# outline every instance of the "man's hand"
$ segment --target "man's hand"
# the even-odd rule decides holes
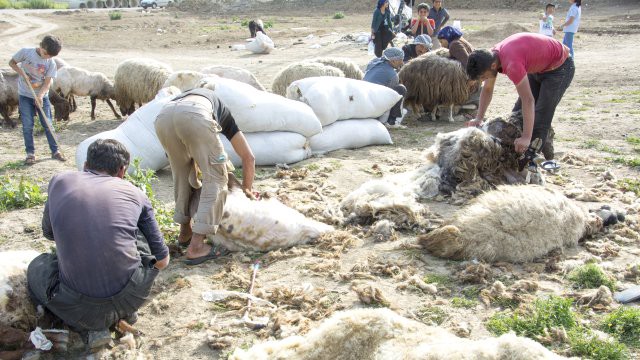
[[[530,144],[531,140],[531,138],[519,137],[514,142],[515,151],[518,153],[523,153],[526,151]]]
[[[468,127],[480,127],[483,125],[483,121],[480,119],[476,119],[469,121],[465,122],[465,126]]]

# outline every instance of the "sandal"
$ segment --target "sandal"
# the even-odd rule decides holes
[[[37,162],[36,161],[35,155],[33,155],[29,154],[24,161],[24,164],[27,165],[33,165]]]
[[[62,162],[66,162],[67,160],[64,156],[60,151],[55,152],[57,153],[52,154],[52,159],[58,160]]]
[[[227,255],[231,251],[221,246],[217,246],[213,245],[210,251],[207,255],[192,259],[187,259],[183,261],[184,264],[192,266],[194,265],[198,265],[209,260],[215,259]]]

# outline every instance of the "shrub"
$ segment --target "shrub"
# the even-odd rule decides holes
[[[10,2],[8,1],[10,0],[0,0],[0,9],[7,9],[12,7]]]
[[[263,22],[264,28],[267,29],[272,28],[274,25],[274,21],[272,20],[267,20]]]
[[[42,192],[39,185],[22,177],[18,180],[9,176],[0,177],[0,211],[2,212],[11,210],[28,208],[43,204],[46,200],[46,194]]]
[[[628,307],[621,307],[606,316],[603,321],[603,328],[606,332],[614,335],[621,341],[628,345],[637,347],[640,346],[640,308]]]
[[[113,11],[109,12],[109,16],[110,20],[120,20],[122,17],[122,13],[120,11],[116,10],[117,11]]]
[[[602,339],[588,329],[584,328],[576,328],[568,333],[569,337],[569,342],[571,349],[571,354],[577,356],[594,360],[623,360],[631,358],[626,347],[615,339]]]
[[[55,5],[54,5],[53,1],[45,0],[27,0],[28,8],[33,9],[53,9]]]
[[[598,265],[591,263],[575,269],[570,273],[568,279],[574,283],[574,287],[578,289],[590,289],[597,288],[604,285],[614,291],[616,283],[615,279],[606,274]]]
[[[243,19],[241,22],[241,26],[243,27],[247,27],[249,23],[249,20],[247,19]]]
[[[623,190],[627,192],[628,191],[630,191],[634,193],[638,196],[640,196],[640,180],[629,178],[624,178],[619,180],[617,185]]]
[[[475,308],[478,303],[476,300],[466,299],[468,298],[457,297],[455,297],[451,299],[451,305],[456,308],[466,308],[468,309]]]
[[[345,18],[345,17],[344,13],[340,12],[336,12],[333,17],[333,19],[341,19]]]

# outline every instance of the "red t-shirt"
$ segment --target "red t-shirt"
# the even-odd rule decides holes
[[[422,22],[419,26],[417,30],[416,35],[426,34],[428,35],[427,29],[426,27],[426,23]],[[432,28],[436,29],[435,28],[435,23],[434,19],[427,19]],[[417,21],[420,21],[417,19],[412,19],[410,25],[410,29],[413,28],[413,27]],[[421,33],[420,29],[420,25],[424,26],[423,27],[423,31]]]
[[[517,85],[528,74],[537,73],[541,73],[552,70],[562,65],[569,55],[562,43],[550,37],[534,33],[518,33],[508,37],[496,45],[492,50],[497,53],[501,66],[501,72],[507,75],[512,82]]]

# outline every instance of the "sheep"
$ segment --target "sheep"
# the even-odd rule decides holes
[[[172,72],[171,66],[152,59],[142,58],[134,58],[123,61],[119,64],[116,70],[114,78],[115,96],[123,116],[131,115],[135,110],[136,102],[140,107],[144,103],[151,101],[156,95]]]
[[[576,246],[579,240],[599,230],[602,224],[597,218],[558,191],[534,185],[532,186],[499,186],[496,190],[485,193],[477,198],[469,205],[455,213],[452,220],[440,227],[418,238],[418,242],[430,253],[438,257],[458,260],[475,259],[490,262],[504,261],[518,263],[531,261],[541,257],[553,250]]]
[[[59,91],[61,95],[71,101],[69,97],[73,95],[80,96],[89,96],[91,100],[91,119],[95,121],[95,115],[96,99],[105,100],[118,120],[122,118],[117,112],[110,100],[115,98],[115,89],[112,81],[107,78],[103,73],[97,72],[91,72],[81,68],[69,66],[65,66],[58,71],[54,87],[54,91]]]
[[[264,25],[261,19],[257,19],[249,21],[248,26],[250,33],[251,38],[255,38],[258,31],[260,31],[266,34],[265,30],[264,29]]]
[[[519,337],[512,333],[503,335],[498,338],[488,338],[480,340],[472,340],[460,338],[441,328],[427,325],[405,318],[388,309],[372,309],[366,308],[338,312],[304,336],[292,336],[279,340],[273,340],[255,345],[247,350],[236,348],[229,360],[330,360],[386,359],[391,360],[442,360],[446,359],[481,360],[497,360],[502,359],[519,360],[566,359],[553,353],[540,344],[530,339]]]
[[[320,63],[327,66],[331,66],[339,69],[343,72],[345,77],[354,79],[359,80],[363,80],[364,74],[357,64],[352,61],[348,59],[340,58],[314,58],[307,61],[309,62]]]
[[[346,77],[343,71],[336,67],[324,65],[320,63],[304,62],[299,62],[293,63],[284,68],[277,73],[273,81],[272,88],[272,92],[285,97],[287,87],[294,81],[310,77],[325,76]]]
[[[54,57],[53,59],[56,65],[58,71],[59,70],[69,65],[66,61],[59,57]]]
[[[26,275],[27,266],[39,253],[32,250],[24,251],[10,251],[0,252],[0,326],[7,326],[17,328],[24,330],[31,330],[30,327],[35,323],[35,307],[29,300]]]
[[[453,123],[453,105],[465,103],[469,96],[469,87],[467,83],[468,79],[465,71],[459,62],[439,55],[435,52],[430,52],[412,60],[402,67],[399,73],[400,82],[407,88],[404,103],[418,112],[424,109],[430,111],[432,115],[432,120],[435,120],[435,112],[438,106],[444,105],[449,106],[448,120]]]
[[[162,87],[166,88],[170,86],[174,86],[178,88],[183,92],[197,87],[201,80],[209,75],[194,71],[178,71],[171,74],[165,82]]]
[[[257,79],[252,73],[245,69],[240,68],[231,66],[221,65],[213,65],[204,68],[200,70],[201,73],[206,74],[213,74],[223,78],[231,79],[245,83],[250,85],[257,89],[262,91],[266,91],[266,89]]]

